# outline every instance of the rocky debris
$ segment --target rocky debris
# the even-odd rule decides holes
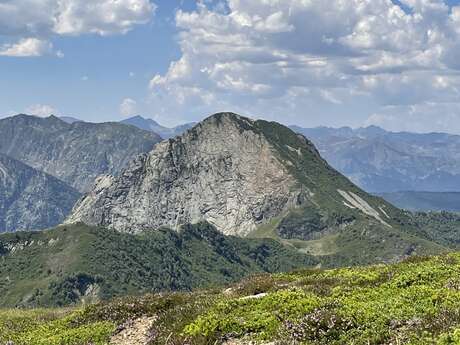
[[[144,316],[133,320],[129,320],[119,327],[116,332],[111,338],[109,344],[112,345],[148,345],[153,338],[153,335],[151,331],[152,326],[157,318],[155,317],[148,317]]]
[[[374,218],[386,226],[391,227],[391,225],[384,221],[381,217],[380,213],[369,205],[367,202],[353,192],[347,192],[342,190],[338,190],[339,194],[343,196],[346,201],[344,201],[344,205],[350,208],[354,209],[358,209],[364,213]],[[387,214],[383,210],[381,206],[379,208],[385,217],[389,218]]]
[[[258,299],[262,298],[268,295],[268,293],[261,293],[259,294],[247,296],[240,298],[240,300]]]

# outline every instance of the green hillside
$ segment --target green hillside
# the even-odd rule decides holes
[[[304,253],[315,255],[319,258],[323,266],[332,267],[369,264],[381,262],[396,262],[410,255],[432,255],[441,253],[446,250],[441,246],[451,246],[445,241],[440,245],[436,238],[428,235],[423,228],[413,221],[411,214],[404,212],[379,197],[368,194],[330,166],[320,155],[316,148],[309,140],[278,123],[259,120],[255,122],[255,129],[263,134],[275,148],[278,158],[296,179],[299,187],[304,193],[304,198],[299,201],[300,206],[292,209],[254,231],[249,236],[255,238],[273,238],[295,247]],[[444,229],[444,224],[439,225]]]
[[[278,272],[303,267],[316,265],[318,261],[310,256],[302,254],[270,239],[260,240],[245,240],[240,238],[223,236],[207,223],[192,225],[185,225],[180,232],[164,229],[133,235],[82,225],[62,226],[55,229],[41,232],[22,232],[0,235],[0,306],[57,306],[106,299],[117,296],[168,290],[190,290],[194,288],[226,284],[253,273],[262,272]]]
[[[146,321],[149,335],[144,344],[188,344],[192,345],[217,344],[265,344],[352,344],[356,345],[381,344],[437,344],[441,345],[460,344],[460,254],[450,254],[444,256],[428,258],[413,258],[398,264],[328,270],[306,270],[288,273],[258,275],[226,288],[185,293],[153,294],[140,297],[128,297],[72,309],[14,310],[0,311],[0,343],[10,340],[16,345],[101,344],[115,344],[115,337],[126,336],[126,344],[136,333],[136,325]]]

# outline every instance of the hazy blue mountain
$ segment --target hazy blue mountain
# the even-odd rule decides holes
[[[412,211],[441,211],[460,212],[460,192],[431,192],[409,191],[400,191],[402,192],[382,193],[378,195],[394,205],[400,208]]]
[[[80,196],[79,192],[74,189],[65,183],[52,176],[34,169],[24,164],[5,155],[0,154],[0,232],[9,232],[17,230],[34,230],[47,228],[61,223],[71,210],[74,204]]]
[[[83,122],[82,120],[69,116],[61,116],[58,118],[69,124],[71,124],[77,122]]]
[[[367,191],[379,193],[401,191],[405,190],[442,192],[451,191],[460,191],[460,136],[441,133],[432,133],[422,134],[403,132],[389,132],[375,126],[365,128],[353,129],[348,127],[336,128],[321,127],[308,129],[292,126],[293,130],[306,136],[312,140],[318,148],[321,154],[331,165]]]
[[[141,117],[143,116],[135,116],[128,119],[121,121],[121,123],[128,124],[139,128],[145,130],[151,131],[160,135],[162,138],[167,139],[181,134],[195,125],[195,123],[189,123],[170,128],[162,126],[152,119]]]
[[[116,174],[132,159],[139,154],[150,151],[161,139],[157,134],[119,123],[96,123],[78,122],[70,124],[54,116],[43,118],[26,115],[19,115],[0,120],[0,152],[20,161],[38,170],[43,171],[60,179],[80,191],[85,191],[89,189],[98,175],[107,173]]]

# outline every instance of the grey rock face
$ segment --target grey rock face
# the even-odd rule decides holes
[[[103,176],[99,178],[93,190],[77,204],[68,222],[82,221],[88,224],[96,224],[114,228],[121,231],[133,232],[148,228],[153,229],[163,226],[177,228],[180,224],[205,220],[214,225],[225,234],[234,235],[245,235],[254,229],[256,225],[279,214],[296,203],[300,192],[294,189],[295,180],[287,171],[283,164],[273,156],[273,148],[263,135],[252,130],[242,131],[241,123],[235,122],[233,114],[209,118],[182,136],[158,144],[153,151],[137,158],[119,177]],[[238,120],[249,127],[254,126],[250,119],[238,118]]]
[[[4,155],[0,154],[0,232],[9,232],[17,230],[31,230],[42,229],[54,226],[62,222],[69,213],[80,195],[77,191],[63,182],[47,174],[38,171],[24,164]]]
[[[118,174],[134,156],[151,150],[155,144],[161,140],[159,136],[153,133],[117,123],[105,123],[97,124],[81,122],[67,123],[53,116],[45,118],[23,115],[19,115],[0,120],[0,152],[20,161],[36,169],[47,173],[60,179],[80,191],[87,191],[92,185],[96,177],[101,174]]]

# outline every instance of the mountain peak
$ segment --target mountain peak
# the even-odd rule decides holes
[[[252,121],[250,118],[237,114],[233,112],[219,112],[209,116],[209,117],[202,121],[204,122],[210,119],[215,119],[218,121],[224,119],[228,119],[232,121],[238,121],[242,120],[247,121]]]
[[[21,113],[13,116],[2,119],[0,119],[0,123],[7,126],[11,126],[18,127],[16,126],[26,127],[30,126],[37,129],[39,128],[44,129],[46,128],[54,130],[59,130],[67,128],[68,124],[54,115],[51,115],[47,117],[41,117],[34,115],[30,115]]]
[[[377,207],[387,207],[378,201],[378,206],[372,206],[376,201],[330,167],[320,156],[310,141],[279,123],[250,119],[231,112],[222,112],[210,116],[182,135],[160,143],[148,154],[137,158],[120,176],[100,179],[93,191],[76,206],[69,222],[83,221],[88,224],[107,226],[121,231],[134,232],[168,226],[176,229],[182,224],[205,220],[216,226],[223,234],[246,236],[260,226],[297,208],[311,207],[319,218],[350,214],[361,210],[366,217],[370,215],[379,223],[389,227],[390,220]]]
[[[134,121],[141,123],[146,123],[150,125],[161,126],[154,120],[153,119],[144,117],[140,115],[137,115],[124,120],[125,122]]]
[[[387,133],[387,131],[380,127],[373,125],[368,126],[363,128],[360,128],[355,131],[358,135],[363,134],[373,136],[378,136],[383,135]]]
[[[224,124],[233,124],[234,126],[246,129],[255,129],[255,121],[247,117],[242,116],[232,112],[220,112],[212,115],[206,118],[202,121],[197,124],[197,126],[205,126],[209,124],[213,126],[218,126]]]
[[[137,115],[133,116],[127,119],[138,120],[147,120],[147,119],[140,115]]]
[[[43,118],[23,114],[0,120],[0,151],[31,166],[54,176],[69,184],[80,192],[90,189],[96,176],[105,173],[118,173],[134,156],[151,150],[155,144],[162,139],[152,133],[118,123],[96,123],[78,122],[69,124],[54,116]]]
[[[188,129],[189,129],[195,125],[195,123],[189,123],[181,125],[176,127],[170,128],[165,127],[161,125],[154,120],[150,118],[145,118],[139,115],[132,117],[125,120],[121,121],[121,123],[131,125],[137,127],[141,129],[150,131],[160,135],[163,139],[167,139],[181,134]]]

